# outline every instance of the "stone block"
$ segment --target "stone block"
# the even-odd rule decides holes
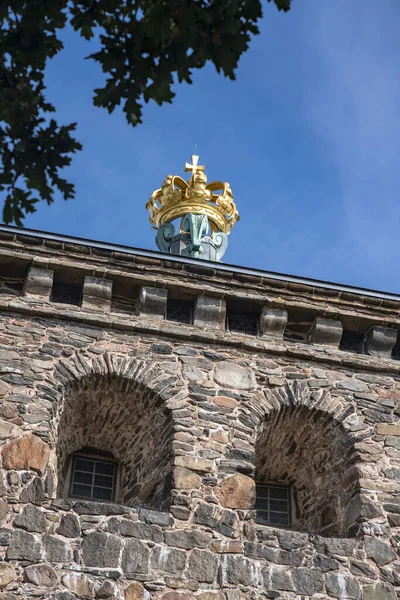
[[[166,545],[185,549],[200,548],[206,548],[210,544],[212,537],[210,533],[193,529],[189,531],[166,531],[164,535]]]
[[[47,564],[29,565],[25,570],[25,575],[27,580],[35,585],[40,586],[51,588],[55,587],[58,582],[58,577],[55,570],[51,566]]]
[[[111,302],[113,282],[110,280],[86,276],[84,281],[82,303],[82,308],[85,310],[96,310],[104,312],[109,312],[111,307]]]
[[[313,324],[312,329],[309,335],[308,341],[313,344],[322,345],[326,345],[338,348],[343,332],[343,328],[342,323],[338,320],[316,317]]]
[[[1,523],[6,519],[8,512],[8,505],[6,501],[0,500],[0,523]]]
[[[183,467],[175,467],[173,474],[174,480],[174,485],[175,489],[186,490],[199,489],[201,485],[201,479],[199,475],[190,470]]]
[[[389,545],[378,539],[373,537],[365,536],[365,546],[366,556],[373,559],[380,567],[396,559],[397,555],[392,549]]]
[[[165,593],[161,596],[162,600],[194,600],[195,598],[194,594],[189,591],[170,591]]]
[[[365,354],[382,358],[390,358],[393,348],[396,343],[398,333],[396,329],[375,326],[370,328],[364,337],[363,346]]]
[[[75,538],[79,536],[81,531],[79,520],[75,515],[71,514],[65,514],[61,520],[60,525],[56,531],[60,535],[70,538]]]
[[[396,423],[378,423],[375,427],[376,433],[380,435],[390,436],[393,437],[400,436],[400,424]]]
[[[219,329],[221,330],[225,328],[226,308],[226,300],[205,296],[201,296],[196,299],[194,314],[194,325],[199,327],[215,329]]]
[[[43,475],[47,466],[50,451],[49,446],[38,437],[32,434],[28,434],[4,445],[2,450],[3,468],[10,470],[33,470]]]
[[[53,284],[53,276],[54,274],[52,270],[39,268],[30,266],[25,280],[23,292],[25,296],[35,296],[40,297],[41,300],[49,300]]]
[[[186,559],[186,552],[183,550],[173,549],[161,547],[155,547],[152,552],[151,562],[153,569],[171,574],[177,576],[181,576],[185,567]]]
[[[365,585],[363,588],[363,600],[396,600],[396,592],[392,585],[388,584],[375,583],[371,585]]]
[[[45,535],[43,538],[44,547],[46,560],[51,563],[63,563],[71,561],[73,557],[72,550],[69,544],[55,536],[51,535]]]
[[[216,365],[215,370],[214,379],[216,383],[223,387],[230,389],[245,390],[249,390],[255,388],[255,379],[253,371],[249,368],[233,363],[224,362]]]
[[[315,569],[311,569],[303,567],[293,569],[292,573],[295,589],[298,594],[312,596],[317,593],[322,591],[323,585],[323,576],[320,570]]]
[[[106,599],[110,598],[116,595],[117,590],[115,584],[110,581],[105,580],[103,583],[96,591],[96,596],[97,598]],[[125,597],[126,599],[126,595],[125,593]]]
[[[29,484],[22,489],[20,496],[20,502],[23,504],[34,504],[39,505],[45,500],[44,483],[40,477],[36,476],[31,480]]]
[[[260,578],[260,574],[258,568],[254,562],[244,557],[232,555],[224,556],[224,563],[223,568],[227,582],[227,583],[235,585],[254,586],[258,585]]]
[[[14,522],[14,526],[16,526],[31,532],[35,532],[42,533],[46,531],[47,527],[47,521],[44,514],[40,509],[35,506],[27,504],[24,508],[22,512],[16,516]]]
[[[142,584],[138,582],[134,582],[129,585],[125,590],[125,600],[145,600],[145,593],[146,593],[145,589]]]
[[[199,458],[193,456],[185,455],[175,456],[175,466],[181,467],[197,471],[206,472],[212,472],[214,464],[212,460]]]
[[[325,576],[326,588],[329,595],[340,600],[343,598],[350,600],[359,600],[361,597],[361,589],[356,577],[339,573],[329,573]]]
[[[216,490],[216,495],[223,507],[239,509],[250,509],[254,508],[255,496],[255,483],[252,478],[242,474],[233,474],[235,475],[228,476],[222,483],[219,489]]]
[[[163,512],[151,509],[141,508],[139,512],[139,516],[140,520],[145,522],[149,524],[164,526],[170,525],[170,518],[168,513]]]
[[[20,427],[2,419],[0,419],[0,440],[8,440],[12,438],[17,437],[21,432],[21,431]]]
[[[62,576],[62,583],[69,591],[73,593],[80,598],[86,599],[88,600],[94,597],[95,594],[93,581],[85,574],[71,573],[67,573]]]
[[[190,577],[200,582],[208,583],[212,583],[216,576],[218,565],[218,559],[213,553],[203,550],[194,549],[191,554],[189,561],[189,569]]]
[[[286,310],[277,309],[264,306],[262,309],[260,317],[260,332],[262,336],[267,336],[275,338],[282,339],[288,320],[288,314]]]
[[[160,319],[164,319],[166,310],[168,292],[164,289],[148,287],[142,287],[140,292],[139,301],[139,310],[140,314],[150,315],[154,318]]]
[[[286,591],[293,591],[294,587],[289,574],[286,570],[277,568],[272,568],[270,576],[270,586],[274,589]],[[264,572],[263,574],[265,579]]]
[[[148,573],[149,551],[141,541],[134,539],[130,539],[125,542],[122,554],[122,561],[121,563],[123,571],[126,576],[131,576],[137,573],[145,574]]]
[[[39,562],[42,556],[42,550],[40,542],[35,535],[21,530],[13,531],[7,553],[7,560],[26,560],[32,562]]]
[[[118,567],[120,554],[122,543],[118,537],[104,533],[94,532],[84,538],[82,545],[82,553],[84,564],[87,566],[102,568],[107,567]]]
[[[163,536],[161,527],[127,519],[123,519],[120,521],[116,519],[111,519],[108,524],[108,531],[112,533],[118,533],[126,537],[133,537],[138,539],[152,541],[160,544],[163,540]]]
[[[2,589],[8,585],[10,583],[15,580],[16,576],[16,572],[12,565],[8,563],[3,562],[1,563],[0,564],[0,589]]]

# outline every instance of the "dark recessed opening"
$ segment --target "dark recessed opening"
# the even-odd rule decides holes
[[[187,300],[169,299],[167,300],[166,317],[167,320],[189,324],[193,324],[193,311],[194,305],[193,301]]]
[[[392,351],[392,358],[395,360],[400,360],[400,333],[399,331],[397,341]]]
[[[69,283],[65,283],[58,281],[54,281],[52,289],[51,300],[56,303],[60,303],[69,304],[73,305],[80,306],[82,298],[83,287],[79,285]]]
[[[339,349],[343,351],[357,353],[363,353],[363,342],[364,334],[362,333],[350,331],[343,331],[342,337],[340,342]]]
[[[111,307],[111,312],[130,314],[137,314],[138,310],[138,300],[140,292],[140,286],[132,282],[121,277],[115,276],[117,277],[113,277],[113,283]]]
[[[231,332],[240,333],[246,335],[252,335],[257,336],[259,332],[259,314],[231,311],[227,311],[226,327],[227,331]]]
[[[15,296],[20,295],[23,291],[26,274],[29,262],[14,259],[9,261],[4,256],[0,262],[0,294],[12,295]]]

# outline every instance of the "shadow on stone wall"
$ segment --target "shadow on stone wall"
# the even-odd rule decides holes
[[[173,461],[173,410],[170,405],[170,399],[177,397],[183,385],[177,378],[162,372],[156,365],[113,353],[90,357],[77,353],[68,360],[62,359],[46,385],[46,392],[56,399],[50,437],[53,450],[50,462],[55,491],[50,497],[67,497],[69,492],[68,477],[72,454],[86,448],[111,455],[119,464],[119,481],[115,501],[130,506],[145,506],[162,510],[169,510],[171,497]]]
[[[151,390],[131,380],[125,380],[120,377],[106,377],[97,375],[84,380],[77,385],[71,387],[66,394],[57,426],[56,442],[57,452],[58,496],[68,496],[68,483],[66,479],[71,455],[85,447],[89,447],[99,451],[111,453],[118,463],[120,472],[120,484],[117,490],[116,500],[129,506],[140,505],[163,509],[168,507],[171,483],[172,459],[172,423],[170,411],[160,406],[160,400]]]
[[[348,510],[350,501],[357,492],[357,476],[354,466],[357,461],[357,455],[353,443],[339,423],[334,420],[330,415],[319,410],[302,406],[298,407],[291,406],[272,411],[266,419],[263,427],[258,436],[256,446],[256,479],[258,483],[275,482],[290,486],[291,498],[291,525],[293,529],[331,536],[345,536],[349,535]]]

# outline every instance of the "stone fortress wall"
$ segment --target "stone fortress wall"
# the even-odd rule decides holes
[[[2,466],[0,513],[0,600],[36,597],[63,600],[110,598],[133,600],[253,600],[259,598],[396,600],[400,591],[400,425],[399,421],[400,363],[390,356],[396,342],[400,301],[230,271],[193,262],[125,253],[16,233],[9,229],[0,232],[0,450]],[[112,453],[122,470],[117,503],[92,502],[68,499],[66,480],[69,455],[85,446]],[[255,523],[255,480],[290,483],[293,496],[293,522],[289,530]],[[224,331],[228,307],[260,315],[259,336]],[[193,298],[194,324],[164,320],[168,298]],[[75,305],[53,300],[54,283],[82,284],[83,298]],[[344,331],[362,335],[362,353],[338,349]]]

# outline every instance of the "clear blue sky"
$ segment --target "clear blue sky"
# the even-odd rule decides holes
[[[153,190],[160,186],[167,173],[182,174],[184,165],[194,151],[199,154],[210,180],[219,178],[230,183],[242,218],[231,233],[224,262],[400,293],[399,226],[400,167],[400,0],[294,0],[290,14],[279,13],[272,4],[265,3],[261,34],[254,39],[249,52],[241,60],[235,83],[221,77],[210,67],[196,73],[193,85],[177,85],[175,103],[160,107],[152,104],[145,106],[143,126],[130,128],[119,111],[111,115],[91,105],[92,89],[102,83],[102,74],[95,63],[81,60],[92,48],[71,31],[64,34],[65,50],[48,66],[48,98],[56,105],[60,122],[78,121],[77,135],[84,147],[65,174],[76,184],[76,200],[42,207],[25,221],[27,227],[151,249],[156,248],[144,205]]]

